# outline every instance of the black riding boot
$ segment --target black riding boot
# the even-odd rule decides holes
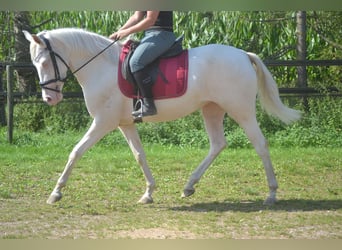
[[[143,96],[143,100],[141,104],[141,108],[139,110],[135,111],[132,112],[132,116],[135,118],[139,118],[147,116],[149,116],[157,114],[157,111],[154,102],[152,89],[153,85],[152,77],[143,70],[140,70],[140,71],[133,73],[134,78],[136,83],[137,84],[141,94]]]

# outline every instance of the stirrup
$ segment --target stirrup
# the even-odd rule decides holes
[[[135,123],[136,122],[141,122],[143,117],[155,115],[157,114],[157,111],[154,103],[154,99],[152,98],[145,98],[144,96],[144,98],[137,101],[135,105],[134,110],[132,113],[132,115]],[[137,107],[139,107],[138,111],[137,108]],[[140,108],[139,106],[140,104]]]
[[[144,110],[143,105],[140,109],[132,112],[132,116],[137,118],[140,117],[152,116],[157,114],[157,112],[154,108],[154,110],[146,111]]]
[[[143,122],[142,118],[147,116],[151,116],[157,114],[157,112],[152,113],[148,114],[144,114],[142,108],[138,109],[140,110],[134,111],[133,110],[132,115],[134,123],[139,123]]]
[[[142,112],[141,113],[141,115],[140,115],[136,117],[134,115],[135,112],[141,111],[142,111],[142,109],[143,102],[142,99],[138,99],[135,104],[134,107],[134,111],[133,109],[132,115],[134,123],[140,123],[142,122]],[[140,107],[138,110],[139,105]]]

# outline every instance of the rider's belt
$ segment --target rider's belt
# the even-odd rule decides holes
[[[168,31],[173,32],[173,27],[165,26],[152,26],[147,29],[145,30],[148,31]]]

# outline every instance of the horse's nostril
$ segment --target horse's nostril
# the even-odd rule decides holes
[[[50,103],[52,100],[52,98],[50,97],[46,97],[45,100],[45,102]]]

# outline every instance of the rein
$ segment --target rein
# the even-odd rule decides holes
[[[70,76],[70,74],[63,78],[61,78],[59,70],[57,63],[56,57],[61,60],[61,61],[67,68],[71,73],[71,75],[75,74],[87,65],[111,46],[116,42],[119,40],[117,39],[112,42],[99,52],[74,71],[73,72],[63,58],[57,53],[53,51],[50,43],[48,39],[43,36],[39,36],[45,43],[49,52],[53,65],[55,73],[55,78],[43,82],[39,82],[40,86],[44,89],[50,90],[61,94],[61,90],[57,89],[50,88],[45,85],[47,85],[54,82],[60,81],[65,83]]]

